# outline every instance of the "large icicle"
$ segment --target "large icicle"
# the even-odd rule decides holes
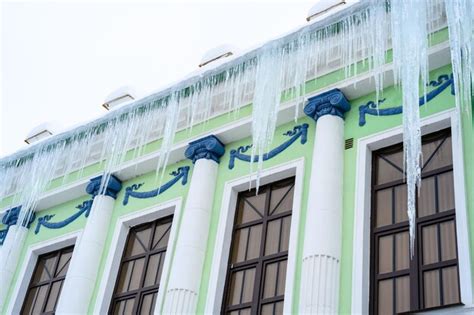
[[[452,65],[453,69],[456,105],[460,114],[464,113],[472,116],[472,88],[474,84],[474,2],[471,0],[445,0],[446,13],[449,32]]]
[[[416,208],[417,188],[421,183],[421,170],[420,163],[422,158],[421,143],[421,136],[419,108],[419,79],[421,75],[424,86],[428,79],[427,53],[428,47],[427,16],[427,0],[406,0],[402,1],[391,1],[391,7],[393,58],[395,82],[401,85],[403,109],[403,127],[404,161],[407,185],[407,209],[409,221],[410,252],[413,256],[414,250]]]

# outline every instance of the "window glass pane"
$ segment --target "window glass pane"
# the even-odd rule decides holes
[[[282,300],[281,302],[277,302],[275,305],[275,315],[279,315],[283,314],[283,306],[284,302]]]
[[[38,283],[43,281],[50,280],[53,275],[55,263],[56,263],[57,256],[56,255],[54,256],[48,256],[43,258],[39,258],[34,277],[32,283]]]
[[[423,254],[423,263],[424,265],[438,262],[438,241],[437,224],[426,226],[422,228],[422,232]]]
[[[66,252],[61,255],[56,271],[56,275],[57,277],[61,276],[65,276],[67,272],[72,255],[72,251],[68,252]]]
[[[438,176],[438,192],[439,212],[443,211],[452,210],[455,208],[454,194],[454,190],[453,173],[449,172],[450,173],[445,173]]]
[[[262,239],[261,241],[262,235],[262,224],[258,224],[260,225],[252,226],[250,229],[249,237],[247,255],[247,259],[245,260],[249,260],[254,259],[260,256],[260,250]]]
[[[266,304],[262,306],[262,310],[261,314],[264,315],[273,315],[274,305],[273,303],[269,303],[271,304]]]
[[[151,286],[157,284],[159,281],[158,273],[160,269],[160,265],[162,260],[162,253],[158,253],[151,256],[150,256],[147,268],[147,272],[146,273],[144,287],[146,287]]]
[[[439,168],[447,166],[452,165],[452,148],[451,137],[448,137],[437,151],[433,157],[429,162],[428,159],[430,156],[424,154],[425,161],[428,162],[423,168],[423,172],[434,170]],[[442,140],[439,140],[429,144],[424,144],[423,147],[428,146],[439,146]]]
[[[140,281],[142,274],[145,260],[143,257],[139,259],[124,263],[122,269],[118,284],[117,291],[119,293],[136,290],[140,287]]]
[[[285,260],[279,262],[279,269],[277,285],[277,296],[279,296],[284,295],[286,279],[287,263],[287,261]]]
[[[407,209],[407,189],[406,185],[395,186],[395,223],[403,222],[408,220]]]
[[[263,298],[267,298],[271,297],[276,296],[276,285],[278,270],[278,263],[272,263],[267,265],[266,266],[265,270],[264,291]]]
[[[250,228],[244,228],[237,230],[234,234],[234,241],[232,255],[232,260],[231,258],[232,263],[244,261],[245,260],[246,248],[248,241],[248,235]]]
[[[140,314],[143,315],[150,315],[154,313],[154,309],[156,300],[156,297],[157,293],[155,292],[153,293],[147,294],[143,296],[142,301],[140,307]]]
[[[171,226],[171,222],[161,224],[157,224],[155,228],[155,233],[153,241],[153,249],[159,249],[167,246],[170,234]]]
[[[422,180],[420,191],[418,199],[418,217],[422,217],[437,213],[436,212],[436,206],[435,183],[435,177],[430,177]]]
[[[379,281],[378,290],[378,313],[381,314],[392,314],[393,312],[393,279],[387,279],[389,280],[385,280]]]
[[[135,256],[136,255],[145,253],[147,251],[149,242],[151,235],[151,228],[146,228],[146,229],[139,231],[131,231],[130,234],[125,255],[127,257]]]
[[[32,309],[32,314],[38,314],[42,312],[42,308],[46,299],[47,289],[48,291],[48,285],[44,285],[40,287],[39,287],[36,298],[34,302],[34,305]]]
[[[45,311],[46,312],[51,312],[55,310],[56,304],[61,291],[63,281],[57,281],[52,284],[51,289],[46,306]]]
[[[293,203],[293,185],[291,186],[287,186],[282,188],[274,189],[271,192],[270,208],[269,210],[271,215],[273,215],[293,210],[292,209]]]
[[[268,223],[267,230],[266,240],[265,251],[265,255],[268,255],[276,253],[279,251],[280,235],[280,231],[281,219],[276,219],[278,220],[273,220]]]
[[[282,219],[282,230],[281,234],[280,251],[288,251],[289,245],[290,232],[291,224],[291,216],[289,216]]]
[[[253,301],[252,300],[254,287],[255,285],[255,268],[251,268],[253,269],[249,269],[245,270],[243,287],[242,294],[242,298],[241,303],[245,303]]]
[[[406,312],[410,310],[410,283],[409,276],[403,276],[405,277],[400,277],[396,278],[396,312],[398,313],[402,312]]]
[[[376,210],[377,208],[376,217],[376,226],[378,227],[387,225],[392,224],[392,188],[381,190],[376,192]]]
[[[378,185],[403,179],[403,174],[401,170],[403,170],[403,151],[399,151],[391,154],[383,154],[384,158],[390,161],[391,164],[382,158],[380,156],[377,160],[378,167],[377,170],[377,177],[376,181]]]
[[[132,299],[122,300],[117,302],[114,309],[114,314],[118,315],[127,314],[132,314],[133,312],[133,308],[135,299],[133,297]]]
[[[378,269],[378,273],[383,274],[381,273],[393,272],[393,235],[387,235],[379,238],[378,255],[379,260]]]
[[[409,243],[409,233],[407,232],[403,232],[401,233],[397,233],[395,237],[397,238],[395,239],[396,245],[396,257],[395,261],[396,265],[396,271],[406,269],[410,268],[409,267],[410,262]]]
[[[459,303],[460,301],[459,294],[458,271],[456,266],[452,266],[454,267],[450,267],[442,269],[443,291],[444,304],[446,305],[450,304]]]
[[[439,271],[437,270],[430,271],[424,272],[423,277],[424,300],[424,304],[425,308],[440,306],[440,301],[439,278]]]
[[[29,289],[28,293],[25,299],[23,308],[22,313],[23,314],[31,314],[32,309],[33,309],[36,296],[38,292],[38,288],[31,288],[33,289]]]
[[[244,271],[236,271],[238,272],[234,272],[231,276],[230,287],[230,291],[228,305],[235,305],[240,304],[240,300],[243,283],[243,281]]]
[[[260,192],[258,196],[243,197],[239,203],[239,211],[238,209],[236,224],[241,224],[261,219],[263,215],[264,211],[266,198],[267,194],[264,192]]]
[[[457,258],[456,251],[456,243],[455,226],[454,219],[450,221],[444,222],[440,224],[441,242],[441,257],[443,261]]]

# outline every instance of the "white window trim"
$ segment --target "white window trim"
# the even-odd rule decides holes
[[[352,314],[367,314],[369,306],[370,244],[371,175],[372,157],[372,151],[401,142],[403,130],[401,126],[383,132],[359,139],[357,147],[357,152],[354,225],[352,285]],[[469,306],[473,303],[470,262],[469,231],[467,216],[464,170],[462,139],[460,134],[458,114],[457,109],[451,109],[422,119],[422,134],[428,134],[452,126],[452,146],[456,216],[456,220],[461,298],[462,303]]]
[[[66,234],[59,237],[48,240],[29,246],[27,250],[23,264],[18,274],[19,274],[12,296],[12,300],[7,309],[7,314],[19,314],[21,310],[28,288],[32,276],[39,256],[51,252],[56,251],[69,246],[74,245],[78,242],[82,234],[82,230]]]
[[[180,222],[182,198],[176,198],[142,210],[124,215],[118,218],[112,238],[111,244],[100,283],[94,309],[94,314],[107,314],[110,306],[123,252],[129,231],[134,226],[149,222],[172,215],[173,217],[167,251],[163,267],[162,276],[168,277],[177,232],[178,222]],[[168,279],[160,280],[160,289],[157,296],[157,306],[162,306],[166,284]]]
[[[214,254],[211,267],[211,271],[205,310],[205,314],[219,314],[221,310],[230,249],[235,212],[237,201],[238,193],[249,189],[249,182],[251,183],[251,187],[255,187],[256,173],[225,182],[221,210],[221,214],[219,218]],[[291,314],[291,310],[293,303],[293,296],[296,268],[296,257],[302,198],[304,174],[304,158],[300,158],[290,162],[266,169],[261,172],[260,181],[260,185],[263,185],[293,176],[295,176],[295,184],[293,202],[292,220],[290,230],[290,234],[286,280],[285,293],[284,314]]]

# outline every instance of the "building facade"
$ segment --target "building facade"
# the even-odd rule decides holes
[[[19,205],[11,206],[9,198],[3,199],[2,244],[2,293],[1,313],[115,314],[150,313],[181,314],[205,313],[248,314],[387,314],[417,311],[431,313],[473,313],[474,196],[473,135],[472,117],[461,114],[456,110],[447,29],[443,28],[434,35],[430,52],[431,63],[430,80],[426,96],[420,95],[420,111],[422,119],[422,183],[416,205],[417,213],[414,252],[410,254],[403,155],[402,100],[400,88],[388,84],[378,105],[370,77],[363,66],[351,77],[345,78],[343,69],[335,69],[307,81],[303,106],[290,97],[281,103],[273,142],[263,158],[263,169],[258,173],[259,187],[256,192],[257,171],[250,155],[251,104],[245,104],[236,114],[218,113],[207,121],[177,132],[163,179],[158,178],[152,166],[158,158],[159,139],[146,145],[141,155],[126,160],[111,174],[103,175],[100,162],[53,181],[41,196],[33,218],[21,224],[14,215]],[[101,186],[102,176],[109,176],[106,187]],[[295,122],[293,113],[299,105],[299,118]]]

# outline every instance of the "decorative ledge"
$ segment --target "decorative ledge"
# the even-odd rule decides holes
[[[21,206],[17,206],[6,211],[2,219],[2,224],[8,226],[4,229],[0,230],[0,245],[3,245],[4,242],[8,233],[10,226],[15,225],[17,224],[21,209]],[[25,218],[23,223],[22,225],[27,227],[28,228],[29,228],[31,224],[35,219],[36,215],[33,211],[29,216],[29,218]]]
[[[38,222],[35,229],[35,234],[39,233],[41,226],[51,229],[58,229],[66,226],[74,221],[78,218],[84,213],[86,218],[89,216],[92,207],[93,199],[85,201],[81,204],[75,207],[80,210],[68,218],[58,222],[48,222],[55,216],[54,214],[50,215],[46,215],[38,218]]]
[[[210,135],[195,141],[190,142],[188,147],[185,152],[185,157],[192,160],[193,164],[199,159],[203,158],[212,160],[219,164],[221,158],[225,152],[225,146],[215,135]]]
[[[332,115],[340,117],[344,119],[344,113],[350,110],[350,105],[343,92],[338,89],[334,89],[316,96],[309,98],[307,104],[304,108],[304,113],[316,121],[321,117],[325,115]]]
[[[175,171],[169,174],[175,177],[169,181],[156,189],[150,191],[142,192],[136,191],[145,183],[134,184],[130,186],[126,187],[125,192],[124,200],[123,201],[123,205],[127,205],[130,197],[142,199],[150,198],[155,197],[159,195],[169,189],[181,179],[182,179],[182,184],[183,186],[187,184],[189,169],[191,168],[188,166],[183,166],[185,167],[180,167]]]
[[[437,80],[431,81],[429,82],[428,86],[436,87],[435,89],[426,94],[426,96],[419,97],[419,106],[422,106],[436,97],[442,92],[449,87],[451,87],[451,94],[455,95],[454,86],[453,74],[448,75],[444,74],[439,76]],[[373,101],[369,101],[367,104],[359,106],[359,126],[364,126],[366,123],[366,115],[379,116],[387,116],[401,114],[403,111],[403,107],[402,105],[395,107],[381,109],[377,109],[377,105]],[[383,103],[387,99],[379,100],[379,104]]]
[[[263,161],[268,160],[276,156],[282,152],[290,146],[300,137],[300,144],[305,144],[307,140],[307,134],[308,124],[304,124],[295,126],[292,130],[290,130],[283,134],[290,137],[292,137],[286,141],[262,156]],[[246,145],[230,151],[229,169],[233,169],[235,165],[235,159],[238,159],[242,161],[249,162],[251,161],[251,156],[243,153],[247,152],[250,149],[252,145]],[[258,162],[260,156],[254,156],[253,162]]]
[[[102,181],[103,175],[96,177],[91,179],[89,183],[86,188],[86,192],[94,197],[100,194],[112,197],[116,200],[118,192],[122,189],[122,184],[120,180],[116,177],[114,175],[110,175],[107,184],[103,187],[100,186]]]

